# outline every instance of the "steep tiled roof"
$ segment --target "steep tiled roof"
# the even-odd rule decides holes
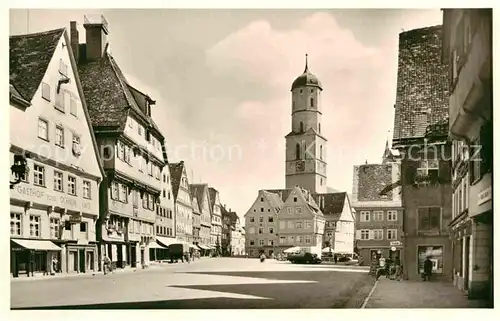
[[[276,194],[282,199],[280,200],[284,203],[288,198],[293,189],[267,189],[263,191]]]
[[[184,163],[185,162],[181,161],[177,163],[169,163],[169,166],[171,178],[172,191],[174,198],[174,200],[177,200],[178,193],[179,191],[180,183],[182,176],[184,165]]]
[[[266,197],[271,206],[278,211],[282,208],[284,203],[279,194],[270,192],[264,190],[263,193]]]
[[[386,192],[387,198],[379,194],[387,185],[393,184],[392,173],[392,164],[368,164],[368,165],[359,165],[358,176],[357,196],[359,202],[368,201],[385,201],[392,200],[393,191]]]
[[[46,72],[48,65],[52,58],[57,45],[65,30],[64,28],[43,32],[24,35],[11,36],[9,40],[10,58],[9,62],[10,74],[10,81],[25,100],[31,101],[43,78]]]
[[[442,26],[433,26],[400,33],[399,38],[399,50],[396,99],[393,138],[395,148],[401,140],[424,138],[428,127],[440,123],[446,124],[448,117],[449,81],[449,66],[441,62],[442,38]],[[445,130],[444,136],[448,135]]]
[[[342,212],[346,198],[346,192],[341,192],[339,193],[317,193],[312,195],[315,200],[317,204],[319,204],[320,208],[324,215],[334,215],[339,214]]]
[[[103,57],[95,61],[83,61],[79,63],[79,71],[93,126],[98,127],[113,128],[120,131],[123,131],[130,108],[147,122],[157,133],[163,140],[163,135],[154,121],[142,111],[130,90],[128,82],[120,68],[112,56],[105,50]]]
[[[190,184],[190,192],[193,198],[196,198],[200,213],[202,208],[203,200],[204,189],[209,187],[208,186],[207,184]]]
[[[211,187],[209,187],[209,193],[210,209],[211,213],[213,211],[215,202],[216,200],[216,196],[218,192],[215,188]]]

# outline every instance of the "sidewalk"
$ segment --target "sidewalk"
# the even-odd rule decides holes
[[[474,300],[468,300],[467,295],[463,292],[454,287],[452,283],[438,282],[406,281],[400,281],[390,280],[382,277],[375,284],[373,292],[367,299],[365,308],[425,308],[429,309],[436,308],[483,308],[487,307],[485,302]]]

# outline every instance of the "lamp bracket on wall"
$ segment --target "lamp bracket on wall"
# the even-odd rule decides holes
[[[62,77],[63,78],[59,79],[57,87],[57,91],[58,95],[60,93],[60,89],[61,85],[65,84],[69,84],[71,79],[66,76],[62,75]]]

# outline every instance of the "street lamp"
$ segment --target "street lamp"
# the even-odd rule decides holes
[[[29,168],[27,167],[27,163],[26,158],[22,155],[17,154],[15,155],[14,156],[14,163],[11,167],[11,172],[16,175],[16,180],[14,181],[10,181],[10,189],[13,189],[15,185],[21,183],[23,174],[27,175],[29,172]]]

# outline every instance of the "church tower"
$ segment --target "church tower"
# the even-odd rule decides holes
[[[296,78],[291,87],[292,105],[292,111],[291,132],[285,137],[286,141],[286,158],[285,162],[286,188],[292,188],[297,185],[314,193],[327,193],[326,138],[321,135],[321,98],[322,86],[320,80],[309,71],[308,66],[307,53],[304,73]]]

